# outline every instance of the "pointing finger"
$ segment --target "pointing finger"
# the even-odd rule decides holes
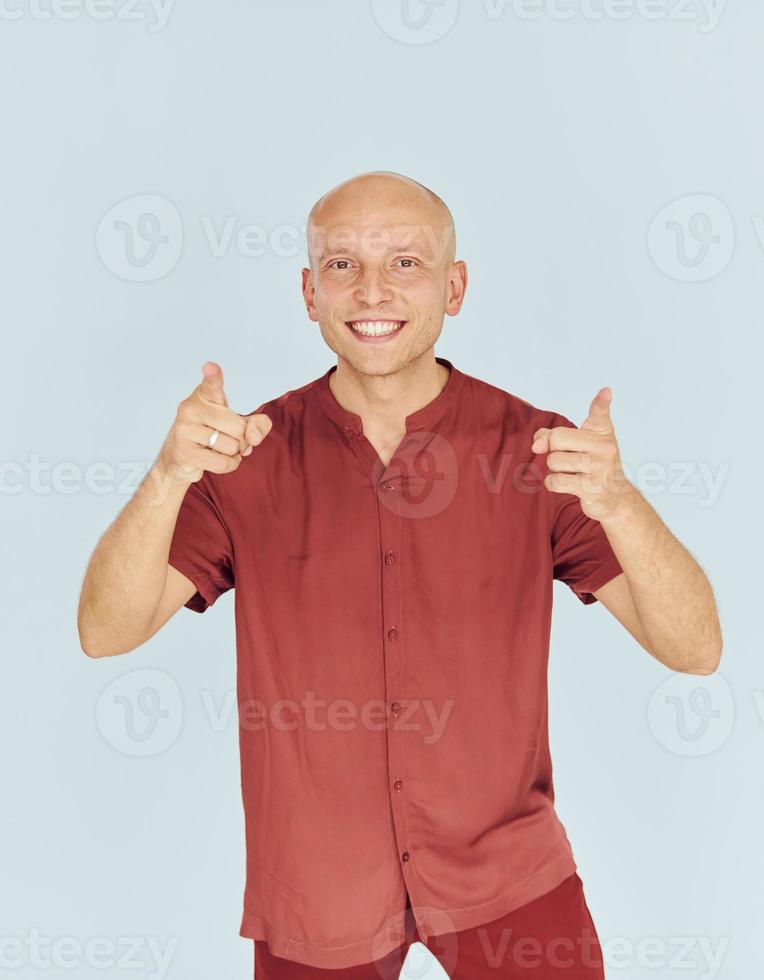
[[[203,379],[199,387],[199,392],[205,399],[219,405],[228,407],[228,403],[224,391],[223,371],[216,362],[207,361],[202,367]]]
[[[610,406],[612,399],[612,391],[608,386],[600,389],[591,403],[588,416],[581,426],[582,429],[598,432],[609,432],[612,428],[612,421],[610,415]]]

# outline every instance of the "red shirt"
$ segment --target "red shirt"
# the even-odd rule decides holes
[[[622,571],[600,524],[584,515],[577,497],[544,489],[545,459],[530,450],[535,429],[574,423],[465,373],[438,357],[451,373],[439,396],[406,419],[406,435],[387,468],[363,434],[361,418],[338,405],[325,375],[256,409],[273,419],[272,431],[232,475],[206,474],[186,492],[172,541],[169,561],[199,589],[186,605],[200,613],[234,583],[242,791],[245,815],[247,866],[241,936],[264,939],[276,955],[326,969],[370,962],[402,942],[407,889],[422,939],[487,923],[547,892],[577,870],[571,847],[555,809],[547,728],[547,670],[554,578],[565,582],[585,604],[597,601],[592,593]]]

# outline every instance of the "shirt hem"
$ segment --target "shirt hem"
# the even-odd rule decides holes
[[[385,941],[375,936],[347,946],[337,947],[319,947],[279,934],[261,917],[245,911],[239,932],[242,937],[266,942],[272,955],[309,966],[331,969],[365,965],[385,956],[404,943],[405,937],[403,930],[398,938],[394,936],[390,940],[391,928],[384,929]]]
[[[425,931],[420,929],[420,933],[425,941],[454,932],[459,932],[492,922],[545,895],[559,885],[578,870],[573,855],[569,852],[562,855],[530,877],[504,892],[498,897],[490,902],[476,906],[442,911],[429,916],[429,928]],[[441,921],[448,926],[444,929],[438,928]]]
[[[245,910],[239,932],[242,937],[266,942],[272,955],[319,968],[344,968],[369,964],[385,956],[407,941],[403,924],[399,935],[391,929],[389,923],[382,933],[350,945],[341,947],[320,947],[279,934],[260,916]],[[471,907],[448,910],[428,909],[427,928],[417,928],[423,942],[451,932],[460,932],[495,920],[549,892],[578,870],[572,854],[568,852],[490,902]],[[439,929],[439,924],[445,924],[447,928]]]
[[[172,551],[168,557],[168,563],[192,582],[196,588],[195,592],[184,605],[195,612],[204,612],[208,607],[212,606],[221,593],[212,580],[205,574],[198,570],[198,566],[176,551]]]
[[[593,593],[623,572],[622,567],[616,557],[612,556],[594,572],[573,587],[573,591],[584,604],[591,604],[599,600]]]

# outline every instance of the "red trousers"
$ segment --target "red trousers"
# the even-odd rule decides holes
[[[462,931],[429,938],[424,944],[437,959],[451,980],[596,980],[605,980],[601,947],[584,895],[581,878],[575,873],[548,893],[494,921]],[[410,943],[422,942],[408,908],[406,918],[406,942],[382,958],[367,964],[342,969],[324,969],[297,963],[272,955],[265,941],[255,940],[255,980],[398,980]]]

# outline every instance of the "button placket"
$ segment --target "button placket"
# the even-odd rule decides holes
[[[404,778],[404,746],[405,732],[398,722],[403,715],[404,644],[400,617],[401,607],[400,546],[402,526],[399,504],[399,489],[394,478],[386,475],[378,484],[378,507],[381,535],[382,593],[382,620],[385,682],[389,711],[387,731],[390,787],[389,792],[399,860],[409,894],[417,889],[410,880],[409,864],[413,848],[406,832]]]

